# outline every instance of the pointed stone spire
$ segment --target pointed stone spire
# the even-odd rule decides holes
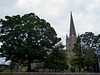
[[[66,38],[68,38],[68,35],[66,33]]]
[[[74,23],[72,15],[72,12],[69,13],[71,13],[70,24],[70,31],[69,36],[71,37],[72,36],[76,36],[76,31],[75,30]]]

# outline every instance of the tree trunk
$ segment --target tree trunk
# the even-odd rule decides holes
[[[31,60],[29,58],[27,68],[27,72],[31,72]]]

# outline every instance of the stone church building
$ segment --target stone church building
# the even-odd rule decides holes
[[[68,56],[69,62],[71,59],[71,57],[72,59],[74,55],[75,55],[72,50],[74,46],[74,44],[76,41],[77,35],[76,37],[76,32],[73,19],[72,12],[70,14],[70,28],[69,35],[70,36],[66,35],[66,50],[68,50]],[[69,63],[69,67],[71,67],[70,63],[71,65],[71,63],[70,61]]]

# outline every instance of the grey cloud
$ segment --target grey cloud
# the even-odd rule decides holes
[[[38,3],[35,3],[35,0],[21,0],[23,1],[23,5],[21,6],[17,3],[19,3],[19,0],[0,0],[1,1],[0,4],[0,8],[1,12],[0,17],[3,17],[7,15],[18,15],[16,14],[22,15],[28,13],[33,12],[39,16],[39,17],[44,19],[50,23],[52,27],[54,27],[59,37],[61,37],[65,45],[65,41],[66,37],[65,39],[66,34],[68,34],[69,30],[70,11],[74,12],[73,13],[74,20],[75,24],[75,27],[78,35],[78,33],[80,34],[84,33],[86,31],[93,31],[95,33],[99,33],[100,31],[100,29],[97,29],[100,27],[99,24],[100,24],[99,19],[100,19],[99,17],[100,9],[99,11],[100,5],[96,6],[96,8],[89,10],[91,5],[95,6],[97,0],[42,0]],[[29,3],[26,5],[25,7],[25,3]],[[38,1],[40,0],[36,0]],[[93,19],[94,18],[96,19]],[[88,27],[89,26],[91,27]]]
[[[15,3],[16,5],[17,0],[0,0],[0,7],[12,7]]]

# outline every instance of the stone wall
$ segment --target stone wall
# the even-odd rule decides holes
[[[11,73],[0,73],[0,75],[100,75],[100,73],[38,73],[28,72],[30,73],[24,72],[23,73],[19,72],[13,73],[15,72]]]

